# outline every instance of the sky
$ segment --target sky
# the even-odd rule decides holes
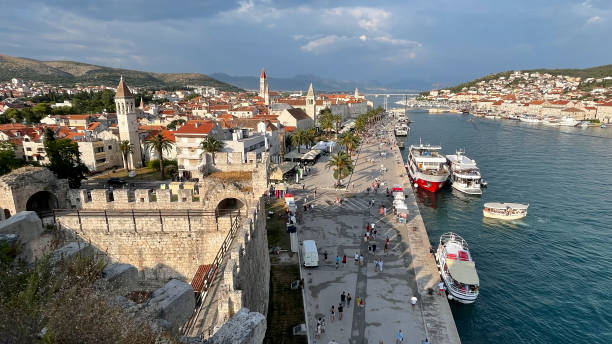
[[[383,82],[417,79],[447,85],[502,71],[535,68],[581,68],[612,63],[612,1],[528,0],[499,1],[445,0],[412,1],[408,0],[301,0],[201,0],[197,1],[119,0],[82,0],[26,1],[20,2],[0,0],[0,53],[43,60],[70,60],[109,66],[157,72],[196,72],[208,74],[219,72],[235,75],[258,75],[263,66],[269,76],[286,77],[303,74],[342,80],[375,80]]]

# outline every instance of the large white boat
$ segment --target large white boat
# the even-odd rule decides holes
[[[442,188],[446,182],[449,176],[449,170],[444,156],[440,154],[441,146],[423,145],[421,141],[418,145],[411,145],[409,149],[408,162],[406,168],[412,182],[418,187],[431,192],[436,192]]]
[[[462,151],[458,151],[453,155],[446,155],[447,160],[450,168],[450,181],[454,189],[467,194],[476,195],[482,195],[481,182],[481,174],[479,169],[477,166],[475,161],[466,157]]]
[[[524,115],[520,117],[519,116],[519,120],[522,122],[531,123],[540,123],[541,121],[537,116],[531,115]]]
[[[575,126],[580,122],[575,119],[576,118],[569,116],[565,116],[567,117],[563,117],[559,122],[559,125],[564,126]]]
[[[479,293],[479,280],[475,265],[471,255],[466,241],[456,233],[446,232],[440,238],[439,245],[436,252],[435,257],[440,274],[448,292],[449,298],[465,304],[470,304],[476,301]]]
[[[550,116],[552,117],[543,118],[542,124],[548,126],[559,126],[560,124],[560,122],[558,118]]]
[[[402,124],[397,124],[394,129],[395,136],[407,136],[410,129],[409,128],[405,123],[400,123]]]
[[[523,218],[527,216],[527,210],[529,206],[527,203],[527,205],[515,203],[502,203],[493,202],[489,203],[484,204],[483,214],[485,217],[499,219],[510,220],[514,220]]]

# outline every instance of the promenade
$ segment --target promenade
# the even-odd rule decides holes
[[[362,144],[355,163],[355,170],[350,180],[348,190],[333,190],[332,170],[326,168],[327,156],[318,162],[304,181],[307,189],[296,192],[299,208],[303,215],[303,224],[298,227],[299,242],[311,239],[316,241],[320,258],[320,266],[316,268],[301,268],[305,283],[306,315],[311,343],[328,343],[332,341],[339,343],[394,343],[400,329],[405,343],[421,344],[428,338],[431,343],[459,343],[460,341],[446,297],[437,295],[437,284],[440,280],[433,256],[429,252],[429,240],[404,168],[400,152],[396,145],[391,121],[383,120],[387,125],[372,129],[372,135],[379,133],[378,138],[372,136]],[[387,197],[385,190],[399,184],[404,187],[409,214],[407,224],[397,224],[391,210],[392,197]],[[338,308],[342,292],[350,293],[352,300],[343,307],[343,319],[339,319]],[[376,195],[365,191],[376,177],[384,183]],[[377,234],[376,239],[364,240],[367,223],[374,223]],[[315,337],[318,318],[325,318],[325,331],[319,338]],[[355,253],[365,256],[363,265],[354,261]],[[383,272],[375,268],[374,259],[383,261]],[[386,216],[379,214],[380,205],[386,205],[388,211]],[[388,252],[383,252],[387,236],[391,242]],[[357,297],[364,300],[363,308],[355,305]],[[331,321],[330,313],[332,304],[335,310],[335,320]],[[303,211],[303,204],[312,204],[314,208]],[[418,298],[417,304],[413,306],[409,300],[414,296]],[[335,202],[339,196],[345,199],[341,206]],[[336,255],[342,260],[337,268],[335,261]],[[375,254],[367,249],[376,244]],[[343,264],[342,259],[345,254],[347,263]],[[428,292],[429,288],[433,289],[433,295]]]

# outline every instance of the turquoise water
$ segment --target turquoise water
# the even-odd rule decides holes
[[[439,236],[446,231],[455,231],[467,240],[476,264],[481,283],[481,291],[478,301],[473,305],[450,304],[461,339],[465,343],[612,343],[612,298],[608,289],[612,286],[612,129],[550,128],[512,121],[482,119],[459,115],[429,115],[425,113],[409,113],[413,121],[406,146],[419,142],[443,145],[443,154],[453,154],[458,149],[465,149],[467,156],[476,160],[489,186],[481,197],[463,196],[449,187],[434,195],[417,190],[419,206],[433,246],[437,247]],[[492,201],[530,203],[529,214],[525,219],[513,222],[483,219],[482,213],[483,203]]]

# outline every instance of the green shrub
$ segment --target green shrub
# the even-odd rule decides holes
[[[159,171],[159,159],[155,159],[147,162],[146,165],[148,168],[153,169],[157,171]],[[170,160],[164,159],[164,167],[170,166],[174,166],[178,168],[178,164],[176,160]]]

